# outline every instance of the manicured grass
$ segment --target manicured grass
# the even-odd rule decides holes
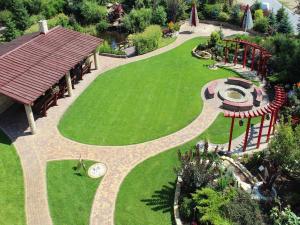
[[[24,194],[24,185],[22,168],[20,162],[20,161],[15,149],[10,141],[2,131],[0,131],[0,204],[1,208],[0,213],[0,225],[24,225],[26,224],[24,204],[25,203]]]
[[[220,114],[212,125],[203,133],[198,137],[191,141],[183,145],[159,154],[146,160],[134,168],[127,176],[122,184],[117,198],[115,216],[116,225],[141,225],[139,224],[155,225],[159,224],[164,225],[169,225],[173,224],[173,212],[172,205],[173,205],[176,176],[174,172],[174,167],[178,166],[177,152],[178,148],[184,151],[191,149],[197,142],[205,137],[209,138],[211,142],[218,143],[226,143],[228,140],[230,123],[231,119],[223,117],[223,114]],[[233,136],[234,138],[240,136],[245,130],[245,122],[243,127],[238,127],[238,120],[236,120],[236,124]]]
[[[207,41],[204,39],[197,38],[187,42],[180,46],[170,51],[148,59],[125,65],[109,71],[97,78],[90,86],[75,102],[68,110],[63,117],[58,126],[60,131],[65,137],[84,143],[100,145],[124,145],[144,142],[164,136],[174,132],[186,126],[190,123],[198,116],[202,109],[202,101],[200,95],[202,87],[208,82],[212,80],[237,75],[231,71],[220,69],[216,71],[207,69],[207,65],[213,62],[209,60],[202,60],[192,57],[191,50],[201,41]]]
[[[54,224],[59,225],[84,225],[89,224],[89,218],[94,197],[96,190],[100,183],[100,179],[93,179],[89,177],[82,172],[83,176],[76,173],[73,168],[77,166],[78,160],[65,160],[63,161],[56,161],[48,162],[47,167],[47,182],[48,198],[51,215]],[[84,162],[88,169],[94,162],[90,161],[84,161]]]

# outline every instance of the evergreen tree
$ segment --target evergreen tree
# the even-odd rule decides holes
[[[268,18],[269,22],[269,34],[272,35],[275,33],[276,33],[277,29],[277,23],[275,15],[273,11],[269,14]]]
[[[29,20],[29,16],[27,11],[22,1],[18,0],[13,0],[12,2],[11,9],[14,15],[13,19],[15,20],[16,28],[22,31],[26,30],[29,26],[30,21]]]
[[[13,40],[14,39],[18,36],[18,32],[15,26],[15,25],[12,20],[8,20],[6,24],[6,28],[4,33],[3,34],[4,39],[8,42]]]
[[[277,23],[280,23],[284,17],[284,16],[286,13],[284,7],[283,6],[277,11],[276,18]]]
[[[278,31],[280,33],[289,34],[293,32],[293,30],[292,26],[290,22],[287,14],[286,13],[278,24],[277,32]]]
[[[276,22],[276,18],[274,12],[273,11],[269,14],[268,19],[269,17],[269,25],[271,26],[275,26],[277,21]]]

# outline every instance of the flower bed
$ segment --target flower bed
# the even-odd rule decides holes
[[[182,155],[180,152],[178,153],[181,163],[181,167],[177,168],[178,177],[176,186],[174,202],[174,212],[175,220],[177,225],[188,224],[221,224],[228,225],[233,223],[238,224],[263,224],[263,218],[259,209],[258,203],[251,199],[249,192],[249,185],[251,193],[251,184],[248,184],[247,192],[243,190],[245,181],[250,181],[254,178],[246,172],[244,168],[227,157],[220,157],[214,152],[208,151],[208,145],[206,142],[202,149],[197,148],[195,151],[191,150]],[[223,163],[221,159],[231,163]],[[237,169],[235,170],[231,167],[233,166]],[[236,172],[238,170],[240,174]]]

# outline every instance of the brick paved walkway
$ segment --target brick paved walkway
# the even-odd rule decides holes
[[[200,24],[193,34],[186,34],[187,32],[180,34],[176,41],[170,45],[147,54],[127,59],[117,59],[99,56],[100,68],[85,76],[84,80],[75,87],[74,96],[70,98],[60,99],[57,106],[50,109],[47,117],[37,119],[36,123],[38,132],[36,135],[28,135],[28,128],[23,107],[9,109],[2,117],[0,121],[0,126],[13,141],[21,160],[25,182],[25,199],[27,223],[30,225],[47,225],[52,223],[48,207],[46,184],[46,167],[47,161],[53,160],[70,159],[78,159],[81,154],[81,158],[102,162],[107,165],[108,170],[97,190],[94,200],[90,220],[90,224],[113,225],[114,210],[115,202],[121,182],[133,167],[147,158],[152,156],[158,153],[184,143],[196,137],[207,128],[216,118],[219,110],[216,104],[212,101],[205,101],[201,114],[188,126],[177,132],[155,140],[140,144],[125,146],[97,146],[81,144],[65,138],[58,133],[57,126],[59,120],[66,110],[97,76],[108,70],[124,64],[151,57],[167,51],[180,45],[184,42],[192,38],[199,36],[208,36],[214,30],[218,29],[218,27],[211,25]],[[226,36],[238,33],[239,32],[227,29],[222,29]],[[185,23],[182,27],[182,31],[189,30]]]

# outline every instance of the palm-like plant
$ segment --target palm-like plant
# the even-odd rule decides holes
[[[182,179],[182,188],[188,193],[193,193],[197,189],[201,188],[210,184],[219,176],[220,172],[219,166],[220,164],[220,160],[217,154],[213,152],[208,152],[206,144],[202,154],[199,149],[192,150],[192,149],[182,154],[179,149],[178,153],[178,157],[181,163],[180,167],[175,169],[178,175],[180,175]]]

